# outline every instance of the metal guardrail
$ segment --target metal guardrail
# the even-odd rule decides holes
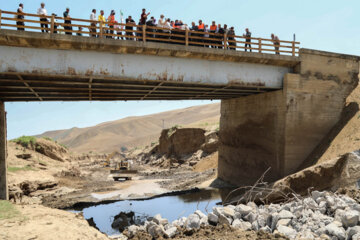
[[[281,54],[297,56],[299,52],[299,46],[300,42],[279,40],[275,41],[271,39],[239,36],[235,35],[214,33],[210,32],[163,28],[151,26],[119,23],[103,22],[72,18],[66,18],[51,16],[42,16],[35,14],[13,12],[0,10],[0,28],[42,32],[53,34],[73,34],[90,37],[109,38],[125,40],[131,40],[147,42],[155,42],[175,44],[179,44],[187,46],[193,46],[222,49],[272,54]],[[24,19],[18,18],[18,16],[24,16]],[[73,29],[78,27],[78,31]],[[58,20],[63,21],[61,24]]]

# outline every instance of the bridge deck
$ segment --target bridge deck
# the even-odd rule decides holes
[[[172,80],[170,76],[158,75],[153,78],[135,78],[120,76],[115,76],[108,73],[98,74],[89,73],[79,74],[75,72],[67,71],[60,74],[50,69],[46,71],[39,70],[23,71],[11,67],[5,68],[7,63],[0,59],[0,101],[80,101],[97,100],[101,101],[124,100],[180,100],[213,99],[227,99],[281,89],[280,85],[275,87],[260,81],[254,83],[234,81],[224,82],[219,81],[209,82],[199,80],[191,82],[176,78]],[[299,63],[299,57],[240,52],[236,51],[195,47],[149,42],[121,41],[110,39],[87,38],[75,36],[57,35],[29,32],[24,32],[9,30],[0,30],[0,50],[16,48],[21,52],[21,48],[32,49],[46,49],[69,50],[85,52],[89,51],[96,52],[137,55],[170,57],[178,59],[196,59],[234,63],[255,64],[265,66],[291,69]],[[142,66],[137,66],[140,70]]]

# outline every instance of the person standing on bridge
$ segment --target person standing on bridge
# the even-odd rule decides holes
[[[135,24],[135,22],[132,18],[132,16],[128,16],[128,18],[126,20],[125,35],[128,36],[133,36],[133,27]],[[126,37],[126,40],[133,40],[133,37]]]
[[[17,8],[17,13],[19,13],[19,15],[17,15],[17,17],[18,21],[16,22],[17,26],[17,30],[24,31],[24,20],[23,22],[24,18],[24,15],[22,15],[23,13],[23,5],[24,4],[20,3],[18,9]]]
[[[98,17],[98,21],[101,23],[99,23],[102,27],[103,31],[102,29],[102,33],[106,32],[105,31],[104,27],[105,27],[106,18],[105,18],[104,14],[104,10],[102,10],[101,9],[100,14]]]
[[[236,45],[235,34],[234,27],[231,27],[228,32],[228,37],[229,43],[228,43],[230,51],[231,50],[236,50]]]
[[[146,13],[146,9],[145,8],[143,9],[142,10],[140,21],[140,25],[145,25],[146,23],[147,18],[150,14],[150,12]]]
[[[108,20],[108,25],[110,29],[110,34],[115,34],[114,33],[114,26],[116,22],[115,19],[115,11],[113,10],[111,10],[111,12],[107,20]],[[108,36],[108,38],[113,38],[113,36],[111,35],[112,36]]]
[[[91,14],[90,17],[91,22],[92,20],[91,25],[90,32],[92,33],[91,35],[92,37],[96,37],[96,23],[97,19],[96,14],[96,9],[93,9]]]
[[[279,49],[280,47],[280,41],[278,37],[279,36],[277,36],[273,34],[271,34],[271,38],[273,42],[275,50],[276,53],[274,54],[280,55]]]
[[[246,31],[244,35],[243,33],[243,37],[247,38],[245,40],[245,52],[247,52],[248,47],[251,53],[252,52],[251,45],[251,33],[247,27],[245,30]]]
[[[210,27],[210,33],[214,33],[213,34],[217,33],[217,26],[215,21],[212,21],[212,25]],[[212,45],[217,43],[216,42],[216,41],[211,40],[210,42],[211,48],[217,48],[217,46]],[[216,36],[214,35],[210,35],[210,38],[216,38]]]
[[[40,19],[41,23],[40,24],[41,28],[41,32],[46,32],[47,34],[48,30],[48,26],[47,21],[48,23],[47,14],[47,10],[45,8],[45,4],[43,3],[41,3],[41,7],[37,10],[37,14],[40,15]]]
[[[68,8],[67,7],[63,14],[64,20],[64,24],[65,34],[70,35],[72,35],[72,26],[69,25],[71,25],[70,14],[69,16],[70,9]]]

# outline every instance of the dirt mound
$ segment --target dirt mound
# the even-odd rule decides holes
[[[182,155],[191,154],[199,150],[201,146],[205,143],[205,130],[198,128],[184,128],[182,129],[173,128],[169,129],[164,129],[161,133],[160,139],[159,140],[159,144],[156,151],[160,154],[170,156],[181,157]]]
[[[197,172],[203,172],[210,169],[217,169],[218,165],[218,152],[216,152],[212,154],[201,159],[194,167],[194,171]]]
[[[40,138],[36,140],[35,149],[38,152],[55,160],[62,161],[62,162],[68,159],[68,150],[62,146],[50,140],[42,138]]]
[[[267,190],[263,191],[261,197],[256,196],[257,201],[274,202],[280,202],[287,199],[292,196],[294,192],[301,195],[305,195],[314,190],[322,191],[326,190],[334,192],[343,188],[356,188],[358,183],[357,183],[360,178],[360,161],[359,152],[354,152],[352,153],[348,153],[336,159],[318,164],[288,176],[273,183]]]

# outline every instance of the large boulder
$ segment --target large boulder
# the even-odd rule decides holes
[[[68,150],[64,147],[50,140],[42,138],[36,139],[35,150],[36,151],[52,159],[64,162],[68,157]]]
[[[185,128],[181,129],[173,128],[171,129],[166,129],[162,131],[159,141],[159,144],[157,148],[158,153],[163,155],[181,157],[181,156],[194,153],[200,149],[205,142],[205,130],[198,128]]]

